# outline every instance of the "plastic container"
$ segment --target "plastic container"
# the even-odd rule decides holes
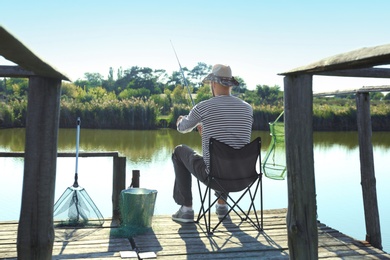
[[[120,202],[121,224],[122,226],[151,227],[157,193],[157,191],[143,188],[129,188],[121,191]]]

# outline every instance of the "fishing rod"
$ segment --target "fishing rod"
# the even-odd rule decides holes
[[[184,84],[187,88],[189,96],[191,100],[193,106],[195,106],[195,103],[192,97],[190,89],[188,85],[185,77],[184,72],[181,65],[176,52],[174,47],[172,41],[170,41],[177,60],[180,68],[181,73],[183,78]]]

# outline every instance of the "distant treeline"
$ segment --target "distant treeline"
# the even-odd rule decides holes
[[[119,69],[115,78],[113,69],[110,67],[107,79],[98,73],[85,73],[85,79],[79,79],[74,82],[62,82],[61,105],[59,127],[64,128],[74,128],[77,117],[82,119],[83,127],[99,129],[155,129],[163,127],[174,128],[178,116],[187,114],[191,108],[190,94],[196,104],[213,96],[208,85],[203,85],[201,79],[210,72],[211,66],[204,63],[199,63],[192,69],[183,68],[188,84],[184,86],[181,72],[177,71],[169,75],[163,70],[153,70],[149,68],[133,67],[125,70]],[[315,131],[353,131],[357,129],[356,118],[356,107],[354,94],[345,94],[332,97],[313,97],[313,127]],[[257,85],[253,90],[249,90],[243,78],[235,76],[241,85],[232,89],[233,94],[252,105],[254,112],[254,130],[268,130],[269,122],[274,121],[283,110],[283,93],[279,86]],[[0,82],[0,128],[26,127],[27,98],[28,94],[28,79],[22,78],[2,78]],[[390,131],[390,93],[377,93],[370,93],[372,125],[374,131]]]
[[[60,117],[60,128],[74,128],[77,117],[81,117],[83,128],[106,129],[152,130],[159,128],[175,128],[175,123],[178,116],[187,114],[191,108],[189,105],[174,105],[171,110],[170,114],[166,116],[161,116],[154,102],[150,100],[143,100],[139,98],[125,100],[100,102],[92,101],[84,103],[64,101],[61,102]],[[357,131],[356,110],[353,106],[341,106],[322,104],[319,102],[315,102],[313,112],[313,129],[316,131]],[[0,128],[26,127],[27,100],[22,100],[19,101],[15,100],[8,103],[0,103]],[[254,121],[253,130],[269,130],[269,123],[275,120],[284,109],[280,106],[261,105],[259,106],[253,106],[254,110]],[[374,131],[390,131],[390,107],[386,101],[382,104],[371,106],[372,127]]]

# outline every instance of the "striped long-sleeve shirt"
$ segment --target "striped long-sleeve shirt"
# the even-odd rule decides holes
[[[194,106],[188,115],[183,117],[177,126],[177,130],[182,133],[189,132],[199,124],[202,124],[202,147],[203,157],[208,170],[209,168],[209,139],[212,137],[227,144],[236,149],[243,147],[246,144],[250,142],[253,119],[253,111],[251,106],[243,100],[233,96],[217,96],[201,102]]]

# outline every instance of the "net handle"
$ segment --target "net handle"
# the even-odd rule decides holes
[[[281,117],[282,115],[283,117],[284,111],[281,112],[281,113],[276,119],[273,123],[279,122],[278,121]]]
[[[79,116],[77,119],[77,125],[76,142],[76,157],[75,174],[75,180],[73,186],[74,187],[78,187],[78,166],[79,148],[80,130],[80,125],[81,121]]]

